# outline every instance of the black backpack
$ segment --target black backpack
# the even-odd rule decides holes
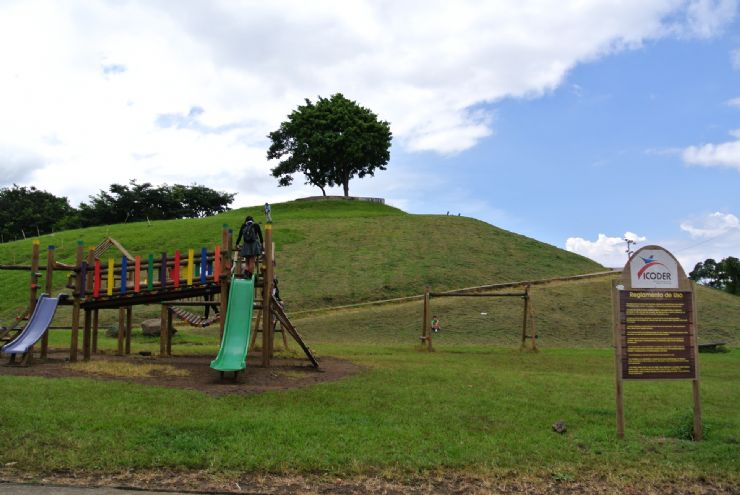
[[[245,225],[243,232],[243,239],[245,243],[251,243],[256,241],[257,237],[254,225],[251,221]]]

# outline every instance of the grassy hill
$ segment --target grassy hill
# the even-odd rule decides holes
[[[330,306],[418,294],[429,284],[434,291],[477,285],[600,271],[604,268],[588,259],[470,218],[432,215],[411,215],[392,207],[357,201],[329,201],[311,202],[298,201],[273,205],[274,231],[278,264],[277,271],[283,295],[294,310]],[[262,219],[261,208],[254,207],[233,211],[207,218],[124,224],[61,232],[41,237],[42,251],[49,244],[57,245],[57,260],[72,262],[77,239],[82,240],[86,246],[94,246],[109,236],[119,240],[132,254],[144,256],[193,247],[212,246],[219,242],[223,223],[237,230],[247,213]],[[5,321],[26,304],[29,273],[0,271],[0,317]],[[30,263],[31,239],[0,245],[0,263]],[[58,287],[63,287],[65,274],[60,272],[55,280]]]
[[[606,348],[612,345],[611,299],[610,284],[613,276],[604,276],[585,280],[558,282],[532,286],[530,293],[539,345],[542,349],[583,347]],[[417,343],[421,330],[422,301],[407,302],[304,315],[296,314],[294,318],[304,336],[314,345],[337,343],[352,345],[377,344],[393,345]],[[515,348],[519,345],[522,321],[522,301],[518,298],[431,298],[432,313],[441,318],[443,331],[435,336],[435,346],[442,349],[458,346],[494,345]],[[730,345],[740,344],[740,298],[720,291],[700,286],[697,292],[699,342],[725,341]]]

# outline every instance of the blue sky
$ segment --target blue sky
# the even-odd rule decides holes
[[[591,257],[611,267],[624,263],[624,235],[671,249],[688,270],[705,257],[740,256],[740,14],[738,0],[510,1],[375,1],[179,2],[176,10],[168,2],[56,2],[41,0],[10,1],[0,3],[0,185],[34,185],[77,203],[113,182],[198,183],[237,193],[236,206],[282,201],[319,193],[298,178],[290,188],[277,188],[266,159],[267,135],[304,99],[341,92],[391,122],[394,142],[388,171],[350,184],[351,194],[385,197],[389,203],[414,213],[460,213]]]
[[[429,154],[403,156],[411,168],[430,166],[436,174],[454,167],[454,181],[444,189],[460,189],[460,195],[436,207],[435,201],[425,201],[424,209],[431,212],[449,211],[476,216],[481,210],[492,209],[486,214],[493,223],[561,247],[569,236],[595,241],[599,232],[615,238],[632,231],[650,242],[670,244],[680,254],[723,257],[740,254],[737,242],[726,251],[707,251],[707,236],[693,237],[679,226],[684,222],[705,223],[707,215],[718,213],[736,215],[740,212],[740,163],[733,167],[704,167],[689,165],[681,153],[692,145],[733,141],[728,131],[740,128],[740,108],[727,104],[740,93],[740,68],[733,65],[732,53],[740,44],[740,24],[737,20],[727,27],[724,35],[706,39],[663,39],[573,68],[555,90],[538,97],[506,100],[489,106],[495,115],[494,135],[483,139],[476,147],[448,157]],[[737,238],[730,229],[725,236],[718,232],[717,237]],[[438,197],[447,197],[442,189]]]

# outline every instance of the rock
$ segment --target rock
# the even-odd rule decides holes
[[[161,324],[160,319],[149,319],[141,322],[142,331],[144,336],[160,336]]]
[[[553,431],[554,431],[561,434],[565,433],[567,431],[567,427],[565,422],[561,420],[553,424],[552,427]]]

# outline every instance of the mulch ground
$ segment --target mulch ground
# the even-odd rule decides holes
[[[29,367],[0,366],[0,375],[29,376],[36,376],[48,378],[73,378],[78,377],[131,382],[147,385],[196,390],[211,395],[259,393],[274,390],[284,390],[309,386],[319,383],[335,381],[360,371],[360,367],[348,361],[329,357],[321,357],[319,370],[315,368],[305,359],[281,358],[273,359],[269,368],[261,367],[261,356],[258,351],[254,356],[249,356],[247,360],[247,369],[235,375],[229,372],[222,378],[218,372],[210,368],[210,363],[214,356],[187,356],[163,357],[132,354],[127,356],[95,355],[91,361],[103,361],[129,363],[145,363],[153,366],[153,372],[148,376],[116,376],[79,370],[68,362],[64,353],[50,353],[48,359],[43,362],[35,359]],[[163,365],[184,371],[183,376],[176,376],[166,372],[158,373],[156,368]]]

